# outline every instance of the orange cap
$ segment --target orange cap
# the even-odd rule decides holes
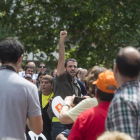
[[[117,89],[117,85],[114,75],[114,73],[109,70],[107,70],[99,74],[98,79],[91,84],[98,86],[97,87],[102,91],[108,93],[112,93],[113,94],[115,90],[110,90],[106,88],[110,85],[111,85],[115,86]]]

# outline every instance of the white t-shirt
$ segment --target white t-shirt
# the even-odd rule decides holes
[[[22,71],[18,73],[21,77],[24,77],[25,75],[25,71]],[[38,74],[33,74],[32,76],[32,80],[36,80],[38,76]]]
[[[0,70],[0,107],[1,105],[0,114],[0,138],[5,137],[11,137],[23,140],[27,139],[25,137],[24,131],[25,133],[26,120],[28,116],[32,117],[39,116],[41,115],[41,111],[40,106],[38,94],[36,85],[33,84],[25,79],[21,77],[15,72],[10,70],[4,69],[2,70]]]
[[[78,116],[83,112],[88,109],[92,107],[94,107],[98,105],[97,99],[95,98],[89,98],[87,99],[82,100],[79,104],[78,104],[67,112],[67,115],[75,122]]]

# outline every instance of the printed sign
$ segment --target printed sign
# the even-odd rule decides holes
[[[59,104],[55,106],[56,110],[60,113],[60,112],[62,108],[62,104],[60,102]]]
[[[52,101],[52,108],[53,112],[58,119],[59,117],[59,115],[64,103],[64,101],[60,96],[56,96]]]

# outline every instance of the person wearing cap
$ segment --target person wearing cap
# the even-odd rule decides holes
[[[102,134],[105,130],[105,121],[110,103],[111,100],[113,99],[115,90],[117,89],[117,84],[115,80],[113,72],[107,70],[101,73],[100,73],[97,80],[93,82],[93,85],[96,85],[96,97],[98,102],[98,106],[90,108],[79,115],[76,121],[73,126],[69,136],[68,139],[69,140],[96,140],[98,136]]]
[[[129,46],[124,48],[120,50],[116,57],[116,62],[114,65],[114,74],[118,85],[118,89],[116,90],[115,95],[111,103],[108,111],[108,115],[106,121],[106,130],[109,131],[116,131],[125,132],[125,133],[130,135],[133,139],[138,140],[140,140],[140,84],[138,78],[140,70],[140,54],[138,50],[133,47]]]
[[[30,73],[32,75],[32,78],[34,82],[37,79],[37,76],[39,75],[34,73],[34,70],[35,70],[36,66],[34,62],[28,62],[24,69],[26,68],[27,65],[31,66],[32,68],[31,69],[33,69],[33,71],[32,70],[30,70],[30,72],[28,72],[28,75]],[[25,76],[25,71],[19,71],[19,73],[18,74],[22,77],[24,77]],[[27,74],[27,71],[26,74]],[[32,72],[31,71],[32,71]]]
[[[30,74],[25,74],[24,78],[31,82],[33,82],[32,77]]]

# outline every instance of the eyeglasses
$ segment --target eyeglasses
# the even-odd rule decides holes
[[[39,68],[45,68],[45,66],[39,66]]]

